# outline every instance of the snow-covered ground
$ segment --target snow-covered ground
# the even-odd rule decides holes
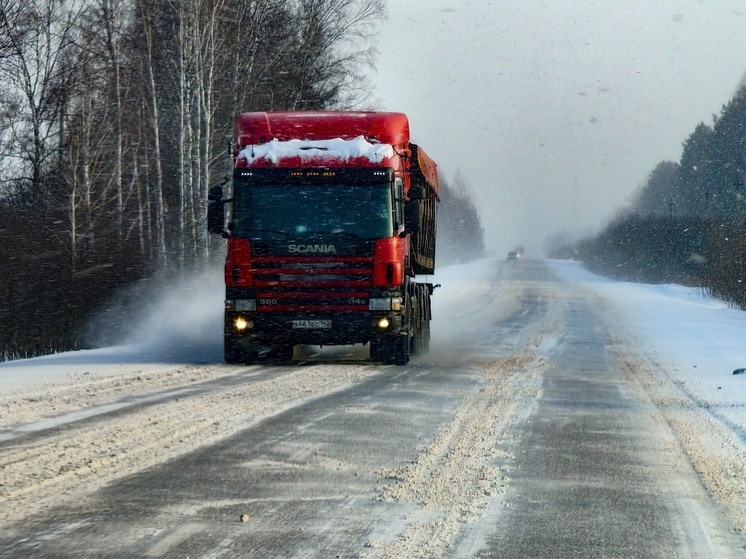
[[[738,369],[746,367],[746,312],[731,309],[724,303],[703,294],[702,290],[675,285],[652,285],[614,281],[588,272],[579,261],[548,261],[553,272],[561,279],[578,284],[603,298],[609,310],[608,318],[629,334],[640,350],[648,353],[686,393],[737,432],[743,441],[746,432],[746,372],[734,374]]]
[[[706,296],[700,290],[676,285],[649,285],[614,281],[590,273],[578,262],[549,260],[550,269],[562,280],[577,284],[600,297],[608,310],[608,319],[629,335],[638,348],[664,369],[675,382],[701,405],[738,432],[743,440],[746,431],[746,373],[734,374],[735,370],[746,367],[746,312],[731,309],[724,303]],[[0,364],[0,382],[6,395],[38,390],[85,376],[87,380],[143,370],[178,369],[182,367],[202,367],[221,363],[222,290],[218,276],[215,281],[192,281],[144,313],[139,323],[138,343],[103,349],[82,351]],[[433,350],[451,347],[461,339],[469,340],[496,320],[496,312],[507,316],[516,304],[509,294],[494,288],[495,272],[500,264],[499,259],[486,259],[463,265],[443,268],[430,280],[444,284],[434,295]]]
[[[494,480],[498,491],[510,478],[484,469],[503,430],[527,417],[541,391],[542,379],[553,372],[552,354],[561,348],[570,329],[578,333],[579,300],[592,318],[588,328],[602,328],[611,366],[618,367],[618,387],[654,416],[653,427],[661,426],[683,451],[682,468],[694,468],[706,487],[727,510],[740,534],[746,533],[746,514],[742,513],[746,374],[732,374],[746,363],[741,343],[746,337],[746,313],[736,311],[694,289],[615,282],[588,273],[578,262],[511,262],[490,258],[467,264],[442,268],[429,280],[443,285],[434,294],[431,353],[413,362],[412,378],[435,376],[438,389],[450,390],[441,379],[462,382],[461,406],[424,453],[410,463],[450,465],[405,481],[416,490],[433,489],[434,499],[450,494],[469,497],[468,482],[454,487],[454,471],[472,472],[477,480]],[[25,517],[82,500],[107,484],[221,441],[264,419],[372,380],[400,382],[397,369],[367,363],[367,348],[303,348],[295,355],[306,363],[289,367],[235,367],[222,363],[222,279],[219,271],[148,296],[141,312],[131,313],[133,328],[124,345],[0,364],[0,443],[4,443],[0,485],[0,525],[18,523]],[[440,443],[469,441],[462,456]],[[467,505],[457,498],[446,507],[455,514]],[[463,528],[460,521],[450,524],[449,539]],[[360,404],[370,414],[378,404]],[[419,405],[431,407],[424,392]],[[435,479],[450,480],[445,486],[433,483]],[[409,541],[421,542],[419,530]],[[411,499],[392,494],[394,501]],[[21,437],[39,431],[39,437]],[[399,464],[395,455],[387,464]],[[473,451],[481,443],[484,452]]]
[[[548,260],[551,270],[560,278],[588,289],[606,301],[610,319],[633,339],[639,348],[653,358],[686,393],[744,437],[746,433],[746,373],[733,374],[746,366],[746,312],[731,309],[724,303],[703,294],[701,290],[677,285],[651,285],[613,281],[588,272],[579,261]],[[222,291],[215,281],[191,281],[185,289],[190,296],[187,300],[174,295],[163,298],[139,320],[138,343],[103,349],[82,351],[0,364],[0,379],[5,395],[70,381],[71,377],[116,375],[130,370],[166,368],[182,365],[207,365],[221,362]],[[515,304],[508,293],[496,292],[492,286],[499,260],[485,259],[464,265],[442,268],[431,281],[443,283],[434,296],[433,348],[439,348],[452,343],[460,337],[467,339],[493,321],[495,309],[507,315]],[[485,302],[496,296],[502,300]]]

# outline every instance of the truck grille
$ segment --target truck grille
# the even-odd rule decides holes
[[[257,290],[257,310],[267,312],[297,311],[316,312],[354,312],[367,311],[369,303],[369,290],[372,283],[373,265],[373,257],[347,256],[333,257],[255,257],[252,262],[254,283]]]

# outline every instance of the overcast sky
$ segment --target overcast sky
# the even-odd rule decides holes
[[[488,247],[499,254],[520,243],[538,251],[546,236],[562,230],[575,234],[596,231],[625,204],[660,160],[680,160],[681,145],[699,122],[712,123],[712,117],[734,94],[746,71],[746,0],[388,0],[389,19],[381,26],[375,87],[379,108],[408,113],[414,140],[434,158],[449,180],[459,170],[474,192],[486,231]]]

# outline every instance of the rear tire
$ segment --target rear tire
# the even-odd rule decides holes
[[[415,289],[415,295],[412,299],[411,312],[409,325],[410,327],[410,354],[416,356],[420,354],[422,349],[421,344],[420,331],[421,333],[421,312],[419,295],[416,287]]]
[[[427,286],[416,286],[416,297],[413,299],[416,306],[412,313],[412,335],[411,339],[412,349],[412,354],[419,356],[428,353],[430,344],[430,336],[431,302],[430,295]]]
[[[427,317],[425,317],[423,326],[422,339],[421,348],[422,346],[422,354],[426,354],[429,352],[431,332],[430,329],[430,319]]]
[[[431,311],[430,304],[431,302],[429,294],[426,292],[423,298],[424,303],[422,338],[422,353],[425,354],[429,352],[431,332]]]

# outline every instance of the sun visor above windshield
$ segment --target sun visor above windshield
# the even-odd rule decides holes
[[[403,113],[322,111],[300,111],[298,112],[251,112],[238,115],[234,133],[234,139],[239,149],[251,145],[260,145],[274,140],[284,142],[295,140],[313,141],[339,139],[352,140],[361,136],[373,144],[387,144],[401,148],[409,142],[409,121]]]

